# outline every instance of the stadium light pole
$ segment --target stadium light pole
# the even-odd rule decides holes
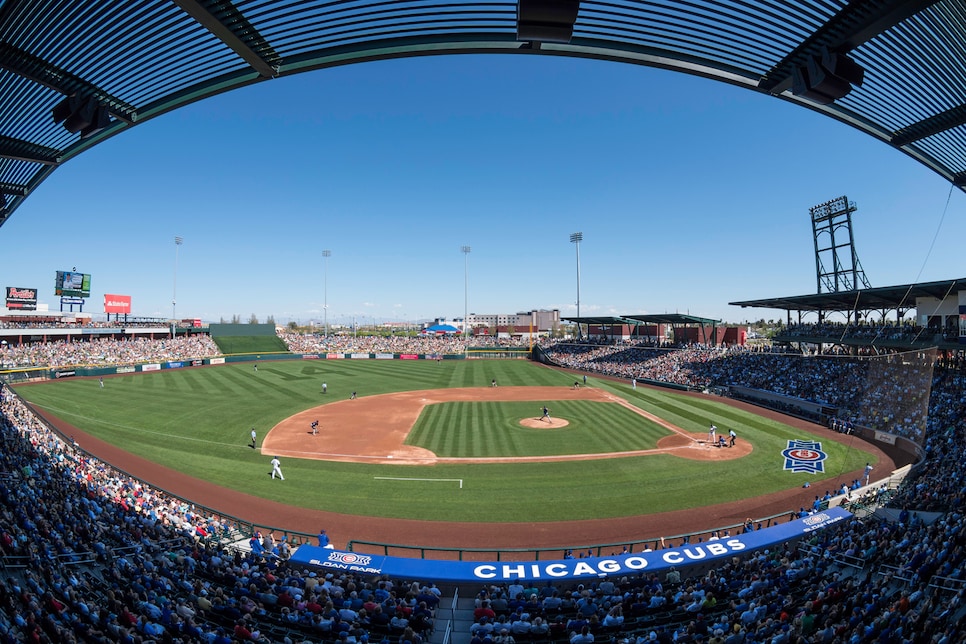
[[[468,256],[471,251],[471,247],[468,245],[461,246],[461,251],[464,255],[464,307],[463,332],[464,344],[467,338],[468,326],[467,328],[468,305]]]
[[[180,247],[183,243],[183,237],[179,236],[175,236],[174,241],[175,241],[176,251],[174,269],[173,294],[172,301],[172,319],[177,321],[176,314],[176,296],[177,274],[179,250]]]
[[[578,339],[582,339],[582,334],[580,322],[580,262],[579,247],[583,237],[582,232],[575,232],[570,235],[570,242],[575,244],[576,250],[577,285],[577,296],[576,301],[578,324]]]
[[[328,336],[327,309],[327,269],[328,259],[331,255],[331,250],[323,250],[322,255],[324,259],[324,307],[323,305],[324,313],[324,324],[325,330],[324,335],[326,339]]]

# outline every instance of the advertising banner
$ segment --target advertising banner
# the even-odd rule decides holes
[[[209,362],[212,365],[225,364],[225,358],[223,357],[217,357],[215,358],[211,358]]]
[[[131,295],[104,294],[104,313],[131,314]]]
[[[305,360],[318,359],[321,357],[317,354],[302,354],[301,357]]]
[[[398,359],[405,360],[416,360],[420,357],[416,354],[400,354]]]
[[[344,358],[344,354],[338,353],[327,353],[325,357],[330,360],[333,359],[342,359]]]
[[[333,571],[343,571],[369,575],[386,575],[390,577],[448,582],[462,582],[565,581],[628,575],[643,572],[659,572],[673,567],[718,560],[722,561],[803,537],[811,532],[829,527],[852,516],[850,512],[838,507],[780,525],[726,538],[636,554],[577,559],[544,560],[529,562],[482,562],[404,558],[339,551],[308,545],[301,545],[291,558],[291,562]]]
[[[350,359],[369,359],[370,355],[369,353],[351,353],[350,355]]]
[[[142,372],[159,371],[161,370],[161,364],[154,363],[152,364],[145,364],[141,366]]]
[[[896,438],[894,434],[889,433],[876,430],[874,434],[875,440],[881,442],[893,445],[895,444],[895,440]]]
[[[389,353],[378,353],[374,354],[375,359],[388,359],[390,360],[394,358],[393,354]]]
[[[13,310],[36,310],[37,300],[37,289],[33,288],[10,287],[6,287],[6,308]]]

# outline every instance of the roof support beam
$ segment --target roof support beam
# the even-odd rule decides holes
[[[966,124],[966,104],[960,105],[907,126],[896,132],[890,142],[897,147],[903,147],[912,143]]]
[[[23,197],[27,196],[28,192],[27,187],[23,185],[0,182],[0,194],[6,194]]]
[[[60,150],[55,149],[6,136],[0,135],[0,158],[37,163],[53,166],[59,165]]]
[[[262,77],[273,78],[278,75],[278,69],[281,59],[269,43],[231,2],[225,1],[214,3],[218,15],[214,14],[208,7],[211,3],[200,0],[172,0],[174,4],[180,8],[210,32],[247,63]]]
[[[75,94],[94,97],[99,104],[105,106],[111,115],[131,125],[137,117],[135,107],[111,95],[89,82],[40,58],[7,43],[0,42],[0,67],[43,86],[68,96]]]
[[[517,0],[517,39],[531,43],[531,47],[539,49],[539,44],[543,42],[568,43],[572,40],[574,26],[579,12],[580,0]]]
[[[829,51],[843,53],[850,51],[881,33],[935,4],[939,0],[857,0],[850,3],[796,47],[760,79],[758,87],[776,96],[791,88],[794,70],[805,66],[809,57],[819,55],[822,47],[826,47]]]

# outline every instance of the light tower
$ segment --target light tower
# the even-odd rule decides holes
[[[328,259],[331,255],[331,250],[323,250],[322,255],[324,259],[324,303],[323,307],[324,311],[324,325],[325,329],[324,333],[326,339],[328,336],[327,311],[327,269]]]
[[[582,338],[581,326],[579,321],[580,315],[580,262],[579,247],[583,237],[582,232],[575,232],[570,235],[570,242],[575,244],[576,249],[577,287],[577,296],[576,300],[578,324],[578,339]]]
[[[833,293],[871,288],[860,262],[856,251],[852,226],[852,213],[857,210],[855,203],[843,196],[810,208],[810,216],[812,221],[816,268],[817,293],[827,292]]]
[[[461,246],[461,251],[464,255],[464,306],[463,333],[464,341],[466,340],[468,331],[467,319],[468,315],[468,255],[471,251],[471,247],[468,245]]]
[[[176,295],[177,275],[179,248],[183,243],[183,237],[179,236],[175,236],[174,239],[176,250],[174,269],[173,294],[172,301],[172,319],[177,321],[176,312]]]

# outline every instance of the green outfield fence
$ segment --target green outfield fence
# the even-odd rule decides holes
[[[531,355],[531,349],[523,347],[467,347],[465,351],[465,357],[468,359],[530,359]]]

